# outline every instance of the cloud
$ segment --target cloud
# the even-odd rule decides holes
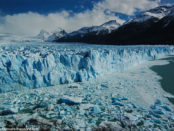
[[[95,9],[96,8],[100,10],[105,10],[107,9],[112,11],[121,13],[129,15],[133,15],[137,10],[137,9],[140,10],[145,10],[153,8],[158,6],[160,2],[160,0],[105,0],[101,2],[99,2],[95,5]]]
[[[0,20],[3,22],[0,22],[0,33],[13,33],[17,34],[34,35],[38,34],[41,29],[44,29],[48,31],[52,31],[59,27],[64,29],[69,32],[80,28],[84,26],[100,25],[101,24],[107,21],[115,19],[121,22],[124,22],[113,14],[107,15],[103,12],[101,12],[98,10],[91,10],[93,11],[88,10],[86,11],[81,13],[73,14],[72,13],[67,11],[63,11],[58,13],[51,13],[47,15],[43,15],[36,13],[31,12],[27,13],[18,14],[12,15],[7,15],[3,17],[0,17]]]
[[[158,5],[158,1],[146,0],[104,0],[104,1],[96,3],[94,3],[93,8],[92,10],[88,10],[78,13],[74,13],[70,11],[63,11],[55,13],[51,13],[47,15],[43,15],[36,13],[32,12],[16,14],[12,15],[0,16],[0,33],[8,33],[30,35],[34,35],[38,34],[41,29],[44,29],[48,31],[53,31],[57,28],[59,27],[64,29],[69,32],[76,30],[84,26],[100,25],[107,21],[115,19],[120,23],[121,23],[125,22],[118,17],[116,17],[114,12],[117,12],[126,14],[131,15],[135,13],[136,9],[143,10],[148,9],[154,7]]]

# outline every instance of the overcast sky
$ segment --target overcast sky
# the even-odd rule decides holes
[[[54,31],[59,27],[64,29],[68,32],[78,29],[85,26],[99,25],[110,20],[116,19],[120,23],[124,22],[129,16],[132,16],[140,11],[141,11],[156,7],[160,5],[169,4],[174,4],[174,0],[0,0],[0,33],[10,33],[17,34],[34,35],[38,34],[41,29],[44,29],[48,31]]]

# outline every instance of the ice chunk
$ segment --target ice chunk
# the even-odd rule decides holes
[[[166,111],[172,111],[172,110],[169,106],[165,105],[161,107],[163,107]]]
[[[113,104],[114,105],[120,106],[124,106],[125,105],[119,102],[114,101]]]
[[[162,104],[161,100],[157,99],[155,102],[156,105],[161,105]]]
[[[70,84],[69,88],[79,88],[81,86],[79,84],[75,83],[71,84]]]
[[[0,111],[0,116],[2,116],[14,114],[14,112],[9,109],[5,109],[2,111]]]
[[[77,105],[81,103],[82,102],[82,98],[78,97],[66,96],[64,96],[58,100],[57,103],[60,104],[64,103],[71,106],[73,105]]]
[[[90,109],[90,113],[93,114],[98,114],[102,112],[99,106],[96,105],[96,106],[91,107]]]
[[[160,115],[165,113],[160,109],[156,109],[152,111],[155,113]]]
[[[118,131],[124,130],[119,124],[115,122],[111,122],[103,121],[99,126],[97,129],[100,130],[112,130],[115,131],[113,130]]]

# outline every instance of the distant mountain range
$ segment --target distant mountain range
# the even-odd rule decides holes
[[[77,37],[83,38],[84,37],[88,34],[93,34],[97,36],[100,35],[105,35],[110,33],[114,30],[118,28],[121,24],[122,23],[117,23],[116,20],[113,20],[109,21],[99,26],[85,27],[82,28],[76,31],[74,31],[70,33],[68,33],[64,30],[60,28],[57,29],[57,30],[50,33],[45,30],[42,29],[38,35],[36,36],[37,38],[47,42],[56,41],[60,40],[61,38],[65,39],[63,38],[70,39],[75,39]]]
[[[174,44],[174,5],[169,5],[171,6],[161,6],[144,12],[136,16],[123,24],[119,23],[115,20],[110,21],[103,24],[99,26],[85,27],[82,28],[76,31],[69,33],[67,33],[63,30],[57,31],[59,32],[54,33],[53,32],[51,36],[48,37],[55,36],[50,39],[47,38],[47,41],[66,42],[82,42],[86,43],[105,44],[112,44],[117,45],[126,44],[130,45],[131,44]]]
[[[42,29],[38,35],[35,37],[37,38],[47,42],[52,42],[63,37],[67,35],[66,31],[60,28],[58,28],[58,29],[50,33],[47,31]]]

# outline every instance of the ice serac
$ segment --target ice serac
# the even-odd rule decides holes
[[[35,88],[51,86],[61,84],[76,82],[86,81],[108,73],[120,72],[132,67],[133,66],[148,60],[154,59],[174,52],[173,46],[132,46],[121,47],[115,46],[106,46],[78,45],[72,44],[74,45],[44,44],[39,44],[27,45],[1,45],[0,48],[0,91],[5,92],[15,90],[22,88]]]

